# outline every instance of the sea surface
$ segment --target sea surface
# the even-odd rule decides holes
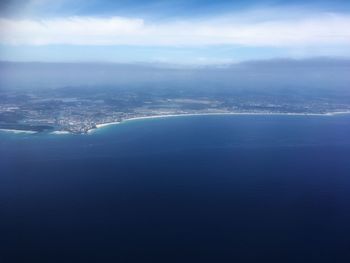
[[[350,115],[324,116],[249,116],[196,116],[135,120],[99,129],[88,135],[20,134],[0,132],[0,262],[249,262],[350,262]]]

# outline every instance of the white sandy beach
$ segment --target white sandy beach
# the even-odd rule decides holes
[[[96,128],[100,128],[112,125],[118,124],[121,122],[108,122],[110,123],[106,123],[98,124],[97,123]]]
[[[96,131],[97,129],[113,125],[119,124],[121,122],[108,122],[110,123],[106,123],[96,124],[96,128],[95,128],[88,130],[88,132],[86,133],[90,134]]]
[[[324,114],[325,115],[330,116],[339,115],[346,114],[350,114],[350,111],[339,111],[337,112],[332,112]]]
[[[256,116],[263,115],[277,115],[284,116],[282,115],[295,116],[332,116],[344,114],[350,114],[350,111],[337,111],[339,112],[319,113],[272,113],[274,112],[268,113],[269,112],[263,113],[253,113],[231,112],[226,112],[204,113],[187,113],[173,114],[155,115],[135,117],[127,119],[125,119],[120,122],[113,122],[97,124],[96,128],[88,130],[88,134],[90,134],[97,130],[97,129],[106,127],[119,124],[125,122],[137,120],[148,119],[164,118],[175,117],[198,116],[222,115],[258,115]],[[38,132],[34,131],[23,130],[7,129],[0,129],[0,131],[5,132],[9,132],[19,134],[34,134]],[[63,135],[72,134],[68,131],[54,131],[50,134],[59,135]]]
[[[250,113],[230,112],[204,113],[188,113],[174,114],[154,115],[146,116],[134,117],[122,120],[121,122],[114,122],[99,124],[96,125],[96,128],[92,129],[88,131],[89,134],[96,130],[97,129],[130,121],[146,119],[155,119],[160,118],[193,116],[200,116],[221,115],[258,115],[256,116],[265,115],[277,115],[281,116],[285,115],[292,116],[331,116],[343,114],[350,114],[350,111],[338,111],[340,112],[320,113],[272,113],[274,112],[268,113]]]
[[[207,113],[195,113],[171,114],[147,116],[129,118],[122,121],[123,122],[135,120],[147,119],[164,118],[171,117],[192,116],[200,116],[221,115],[258,115],[256,116],[265,115],[279,115],[284,116],[282,115],[295,116],[332,116],[342,114],[350,114],[350,111],[344,111],[340,112],[322,113],[272,113],[274,112],[268,113],[269,112],[263,113],[265,112],[259,113],[249,113],[237,112]]]
[[[350,111],[338,111],[340,112],[320,113],[272,113],[274,112],[268,113],[246,113],[236,112],[208,113],[193,113],[173,114],[155,115],[136,117],[131,118],[122,120],[123,123],[124,122],[135,120],[149,119],[164,118],[172,117],[191,116],[200,116],[221,115],[258,115],[256,116],[263,115],[277,115],[284,116],[282,115],[295,116],[331,116],[343,114],[350,114]],[[104,127],[110,125],[122,123],[120,122],[115,122],[111,123],[108,123],[104,124],[96,125],[97,128]]]
[[[60,135],[66,135],[71,133],[68,131],[54,131],[52,132],[51,133],[51,134]]]
[[[0,131],[4,132],[8,132],[18,134],[34,134],[38,132],[34,131],[24,130],[8,129],[0,129]]]

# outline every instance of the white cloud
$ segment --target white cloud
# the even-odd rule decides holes
[[[221,45],[266,46],[278,47],[321,46],[350,45],[350,15],[322,13],[310,16],[304,15],[292,18],[286,13],[286,19],[281,13],[274,19],[257,19],[246,14],[242,15],[234,15],[230,17],[218,17],[205,20],[190,20],[162,22],[147,22],[140,18],[111,17],[107,18],[85,17],[54,18],[38,20],[32,19],[0,19],[0,43],[10,45],[19,45],[23,44],[30,45],[65,44],[76,45],[101,45],[178,46]]]

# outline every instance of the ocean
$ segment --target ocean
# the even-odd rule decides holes
[[[246,115],[228,116],[214,115],[161,118],[129,121],[99,129],[88,135],[16,134],[0,132],[0,262],[250,262],[350,262],[350,115],[320,116]]]

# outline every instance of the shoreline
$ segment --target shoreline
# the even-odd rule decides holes
[[[242,116],[246,115],[265,116],[263,115],[286,116],[332,116],[350,114],[350,111],[337,111],[339,112],[316,113],[290,113],[258,112],[223,112],[201,113],[184,113],[174,114],[154,115],[135,117],[128,118],[124,120],[105,123],[96,124],[96,127],[88,130],[85,134],[91,134],[98,129],[114,125],[121,124],[131,121],[147,119],[153,119],[175,117],[198,116],[224,115],[242,115]],[[0,127],[0,132],[9,132],[17,134],[34,134],[39,132],[26,130],[6,129],[1,129]],[[74,134],[68,131],[62,130],[58,130],[49,133],[55,135],[63,135]]]
[[[88,135],[89,134],[98,129],[101,128],[109,126],[118,124],[122,124],[126,122],[131,121],[147,119],[154,119],[163,118],[189,116],[200,116],[223,115],[252,115],[261,116],[266,115],[285,116],[283,115],[290,116],[332,116],[346,114],[350,114],[350,111],[339,111],[339,112],[317,113],[272,113],[274,112],[268,113],[263,113],[265,112],[257,113],[250,113],[238,112],[206,113],[193,113],[173,114],[155,115],[135,117],[121,120],[123,121],[106,123],[96,125],[96,128],[91,129],[88,131]]]
[[[270,112],[272,113],[268,113],[260,112],[262,113],[255,112],[257,113],[251,112],[253,113],[246,112],[248,113],[242,112],[226,112],[218,113],[220,112],[214,113],[195,113],[173,114],[155,115],[136,117],[125,119],[118,123],[121,123],[134,120],[147,119],[151,119],[164,118],[171,117],[192,116],[201,116],[222,115],[255,115],[257,116],[262,115],[260,116],[267,115],[277,115],[284,116],[282,115],[293,116],[332,116],[346,114],[350,114],[350,111],[339,111],[339,112],[317,113],[276,113]]]
[[[106,123],[96,124],[96,128],[89,129],[87,132],[87,134],[91,134],[92,133],[98,129],[113,125],[119,124],[122,122],[116,121],[114,122],[110,122]]]
[[[29,130],[25,130],[9,129],[1,129],[0,127],[0,132],[4,132],[18,134],[35,134],[39,132]]]
[[[62,135],[71,134],[71,132],[62,130],[56,130],[58,131],[54,131],[49,134],[59,135]]]
[[[116,121],[115,122],[111,122],[99,124],[96,124],[96,128],[99,129],[97,128],[101,128],[112,125],[118,124],[121,122]]]

